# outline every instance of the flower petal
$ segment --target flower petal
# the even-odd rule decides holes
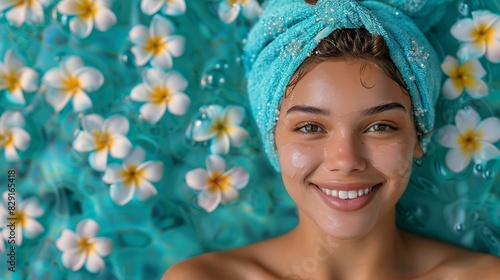
[[[57,68],[52,68],[45,73],[42,79],[43,83],[50,87],[55,88],[62,88],[63,86],[63,82],[62,82],[65,77],[65,75],[61,69]]]
[[[145,161],[145,152],[143,148],[139,146],[136,146],[127,156],[124,160],[124,164],[127,166],[138,166]]]
[[[19,161],[20,159],[19,155],[18,155],[17,151],[13,145],[12,146],[6,147],[5,150],[5,158],[9,161]]]
[[[93,23],[92,19],[88,18],[90,19],[83,20],[77,17],[74,18],[69,21],[69,26],[72,33],[76,36],[80,38],[85,38],[89,36],[91,32],[93,27]]]
[[[101,127],[104,121],[103,117],[97,114],[88,114],[83,117],[81,121],[82,126],[83,130],[87,132],[92,133],[95,131],[101,130]]]
[[[480,117],[478,113],[474,110],[470,108],[465,108],[467,109],[462,109],[457,112],[455,118],[455,122],[456,126],[462,136],[471,130],[474,132],[479,123],[480,119]]]
[[[137,84],[132,90],[130,94],[131,99],[138,101],[146,102],[151,100],[149,90],[143,85],[145,84]]]
[[[113,137],[113,143],[111,147],[110,148],[110,153],[112,157],[117,158],[123,158],[128,155],[131,149],[132,145],[130,141],[125,136],[118,134],[114,134]]]
[[[239,147],[244,139],[249,135],[247,131],[244,129],[238,126],[229,126],[226,130],[230,139],[230,141],[234,146]]]
[[[78,70],[79,68],[83,67],[83,62],[81,58],[77,56],[70,56],[66,57],[61,61],[60,66],[62,71],[67,74],[71,73],[72,74]]]
[[[135,59],[135,64],[138,66],[142,66],[144,65],[151,59],[152,55],[152,54],[146,51],[141,47],[137,46],[133,46],[131,49],[131,51],[134,55]]]
[[[464,89],[464,85],[460,79],[448,78],[443,85],[442,90],[443,95],[448,99],[455,99],[459,97],[462,93]]]
[[[132,198],[135,190],[135,186],[133,185],[126,185],[119,183],[115,184],[110,185],[110,196],[111,198],[116,204],[121,206],[127,204]]]
[[[111,240],[106,238],[95,238],[93,239],[94,243],[94,247],[97,253],[102,256],[106,256],[109,255],[113,248],[113,245]]]
[[[77,90],[75,94],[73,96],[72,102],[73,110],[76,112],[82,112],[90,108],[92,108],[93,104],[91,99],[90,98],[85,92],[81,90]]]
[[[33,2],[30,10],[28,14],[29,18],[28,17],[28,22],[32,24],[40,24],[44,23],[45,18],[44,17],[44,13],[42,4],[40,3],[35,2],[34,4]]]
[[[487,47],[486,54],[486,58],[491,62],[495,63],[500,62],[500,40],[498,39],[491,39],[488,44]]]
[[[1,130],[13,127],[23,127],[26,123],[24,118],[21,112],[12,110],[7,110],[5,111],[4,111],[0,118],[0,130]]]
[[[173,92],[182,92],[187,88],[188,84],[187,80],[178,73],[175,71],[170,71],[170,72],[166,74],[163,78],[164,86],[169,89]]]
[[[221,195],[220,191],[211,192],[209,191],[203,191],[198,194],[198,205],[203,208],[208,212],[213,212],[221,202]]]
[[[6,96],[9,102],[11,102],[15,104],[24,105],[25,105],[26,101],[23,94],[22,90],[19,88],[14,89],[16,90],[10,91],[6,91],[7,95]]]
[[[455,149],[452,149],[447,152],[446,157],[446,163],[448,168],[452,171],[456,173],[458,173],[465,169],[469,164],[471,160],[471,155],[469,154],[463,154],[460,150],[459,148]]]
[[[164,0],[142,0],[141,3],[140,7],[142,12],[148,15],[152,15],[159,11],[161,7],[165,2]]]
[[[262,13],[262,9],[256,0],[247,0],[246,3],[243,3],[243,13],[245,17],[249,19],[253,19],[260,15]]]
[[[117,21],[117,19],[115,15],[112,11],[107,8],[101,7],[102,8],[98,9],[94,19],[94,21],[96,29],[100,31],[104,31],[108,30],[111,26],[115,25]]]
[[[242,107],[238,106],[227,106],[224,110],[224,123],[227,124],[231,124],[236,125],[240,124],[243,120],[244,116],[244,110]]]
[[[221,20],[227,24],[233,23],[235,19],[236,19],[240,12],[241,8],[239,4],[235,5],[228,5],[227,1],[223,1],[219,4],[218,9],[218,15]]]
[[[165,74],[162,70],[155,68],[150,68],[143,70],[142,74],[143,82],[151,88],[158,85],[162,85],[163,81],[171,74]]]
[[[460,45],[459,49],[457,52],[457,56],[462,60],[467,60],[473,58],[477,58],[481,57],[485,54],[486,50],[486,45],[484,41],[480,41],[478,42],[468,43],[464,43]]]
[[[95,252],[90,252],[88,255],[87,260],[85,264],[85,267],[89,272],[94,273],[103,269],[104,267],[104,262],[100,256]]]
[[[38,72],[37,72],[31,68],[27,67],[26,67],[21,70],[22,72],[20,77],[20,81],[21,87],[24,91],[28,92],[32,92],[37,90],[39,86],[38,81],[39,76]]]
[[[229,152],[230,146],[230,140],[229,136],[225,133],[219,133],[216,137],[212,139],[212,142],[210,148],[212,154],[226,154]]]
[[[62,255],[62,261],[64,266],[74,271],[76,271],[80,269],[83,265],[85,263],[86,255],[84,252],[77,251],[75,250],[76,251],[72,251],[64,252]]]
[[[441,64],[441,68],[444,73],[450,77],[454,78],[457,77],[457,71],[459,67],[459,63],[457,59],[455,57],[447,55]]]
[[[14,25],[18,27],[22,26],[26,18],[27,14],[27,9],[25,5],[20,5],[18,6],[14,6],[8,13],[7,11],[6,18],[7,18],[9,22],[13,23]]]
[[[474,154],[474,160],[477,162],[481,162],[485,163],[490,160],[496,158],[500,156],[500,151],[497,147],[490,143],[485,141],[481,141],[481,150]]]
[[[237,190],[239,190],[243,188],[248,184],[249,176],[248,172],[243,168],[241,167],[235,167],[233,168],[232,168],[226,172],[226,175],[229,176],[231,186],[233,187]]]
[[[110,184],[123,181],[125,179],[122,175],[122,166],[118,164],[112,164],[108,165],[102,178],[103,182]]]
[[[77,14],[79,10],[78,7],[78,3],[79,1],[68,0],[64,0],[57,4],[57,11],[58,11],[63,14],[71,15],[75,15]]]
[[[113,134],[119,134],[126,135],[128,132],[130,127],[129,122],[127,118],[120,115],[113,115],[104,120],[104,121],[102,125],[104,131],[106,131]]]
[[[438,135],[438,143],[443,146],[449,148],[456,148],[460,147],[458,140],[461,136],[458,130],[455,126],[451,125],[446,125],[440,129]]]
[[[471,76],[479,78],[483,77],[486,73],[486,72],[482,65],[477,58],[471,58],[473,59],[469,59],[463,63],[460,67],[460,69],[463,75]]]
[[[73,231],[66,229],[64,229],[61,236],[56,242],[56,247],[61,251],[67,251],[72,250],[78,247],[79,238],[78,237]]]
[[[136,197],[141,201],[147,200],[149,198],[155,195],[157,195],[157,191],[155,187],[148,181],[144,179],[141,179],[136,188]]]
[[[107,148],[96,151],[89,154],[89,162],[92,168],[97,171],[104,171],[107,165],[108,150]]]
[[[151,64],[153,67],[157,67],[163,69],[168,69],[172,68],[173,63],[171,55],[165,50],[160,53],[154,56],[152,60]]]
[[[25,214],[26,214],[31,217],[38,217],[44,214],[44,210],[41,206],[40,202],[34,197],[33,197],[25,199],[22,203],[23,207],[22,208]]]
[[[468,18],[464,18],[466,19],[462,19],[457,22],[451,27],[450,31],[451,35],[460,41],[465,42],[470,42],[474,41],[477,37],[475,34],[475,30],[476,28],[472,19]]]
[[[224,189],[224,190],[221,194],[221,200],[222,204],[227,204],[234,200],[238,199],[239,195],[238,191],[232,187],[228,187]]]
[[[217,155],[209,155],[206,159],[207,172],[210,174],[217,172],[223,174],[226,170],[226,165],[225,160],[221,157]]]
[[[53,108],[55,112],[60,112],[67,104],[71,98],[71,95],[63,92],[58,89],[55,89],[49,88],[46,93],[46,100]]]
[[[176,35],[172,35],[167,38],[167,49],[170,54],[174,57],[178,57],[182,55],[184,53],[185,47],[185,38],[182,36]]]
[[[92,238],[96,236],[100,229],[100,227],[97,222],[92,219],[84,219],[78,223],[76,232],[79,237],[81,238],[85,237],[88,238]]]
[[[137,45],[142,46],[146,41],[149,36],[149,31],[147,27],[143,25],[135,25],[130,31],[128,37],[131,42]]]
[[[175,93],[177,94],[172,94],[171,97],[170,101],[168,105],[169,112],[175,115],[184,115],[186,112],[190,104],[190,100],[189,98],[186,94],[180,93]]]
[[[465,77],[464,82],[466,90],[469,94],[472,97],[476,98],[480,98],[486,96],[488,93],[488,88],[486,84],[486,83],[479,79],[477,79],[473,77],[467,76],[469,77]]]
[[[191,188],[192,188],[196,190],[207,190],[208,186],[207,184],[208,180],[208,174],[206,170],[202,168],[198,168],[190,171],[186,173],[185,177],[187,185]]]
[[[198,121],[193,125],[192,132],[192,137],[194,141],[198,141],[199,142],[208,140],[216,136],[217,132],[217,131],[212,128],[212,124],[208,121]]]
[[[500,140],[500,121],[498,118],[494,117],[490,117],[485,119],[478,125],[476,131],[480,132],[482,136],[482,140],[487,141],[491,143],[494,143]]]
[[[167,107],[167,106],[168,105],[164,104],[157,105],[153,103],[147,103],[143,105],[142,105],[140,109],[140,114],[141,118],[148,122],[152,123],[156,123],[161,119],[164,114]]]
[[[12,133],[14,145],[18,150],[25,151],[28,147],[30,143],[31,139],[31,136],[25,130],[21,128],[14,127],[10,129]]]
[[[87,92],[92,92],[98,90],[102,85],[104,81],[104,77],[100,71],[92,67],[81,67],[74,73],[75,75],[78,79],[81,85],[81,88],[85,90]]]
[[[24,67],[25,65],[24,61],[16,54],[16,52],[11,49],[10,49],[6,52],[5,57],[5,65],[9,71],[17,71]]]
[[[163,176],[163,162],[157,161],[147,161],[138,166],[138,170],[139,170],[143,171],[142,176],[149,181],[156,182],[158,182]]]
[[[25,218],[25,223],[23,226],[24,233],[27,238],[32,239],[44,231],[44,227],[37,221],[35,219],[29,218]]]
[[[166,18],[159,15],[155,15],[152,20],[150,24],[150,35],[153,36],[157,36],[166,37],[170,35],[174,32],[174,26],[171,21]]]
[[[88,152],[94,150],[96,148],[94,140],[90,134],[88,132],[84,131],[80,131],[74,141],[72,145],[73,149],[79,152]]]
[[[180,15],[185,13],[186,9],[186,5],[184,0],[171,0],[167,2],[167,3],[163,8],[163,13],[167,15],[174,16]]]

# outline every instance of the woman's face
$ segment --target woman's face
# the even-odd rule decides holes
[[[378,67],[369,62],[363,72],[360,71],[362,65],[360,60],[327,60],[320,63],[299,80],[295,87],[288,92],[281,105],[279,118],[276,127],[276,142],[283,179],[288,192],[301,211],[301,215],[305,214],[327,233],[336,238],[348,239],[362,236],[368,233],[378,224],[395,220],[393,214],[396,203],[403,193],[408,183],[411,171],[412,159],[422,155],[413,123],[410,97]]]

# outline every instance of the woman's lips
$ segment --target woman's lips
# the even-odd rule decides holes
[[[332,208],[341,211],[355,211],[360,209],[367,205],[373,198],[376,194],[378,190],[382,185],[382,183],[377,184],[370,187],[366,187],[366,184],[362,185],[362,188],[350,189],[340,189],[322,188],[315,184],[311,183],[309,184],[315,188],[313,188],[318,194],[325,203]]]

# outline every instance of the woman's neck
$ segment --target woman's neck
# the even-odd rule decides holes
[[[401,231],[396,227],[394,213],[381,222],[367,234],[351,239],[337,239],[327,234],[305,215],[301,212],[299,225],[287,234],[287,243],[291,245],[286,249],[286,261],[289,269],[285,271],[285,279],[370,279],[384,277],[391,278],[397,275],[405,275],[412,274],[411,258],[405,240],[407,234]]]

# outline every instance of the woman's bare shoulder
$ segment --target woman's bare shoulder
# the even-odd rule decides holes
[[[217,258],[215,253],[207,253],[202,255],[191,258],[180,262],[170,267],[163,275],[162,280],[184,280],[193,279],[206,280],[215,279],[212,274],[210,270],[217,270],[212,266],[217,264]]]

